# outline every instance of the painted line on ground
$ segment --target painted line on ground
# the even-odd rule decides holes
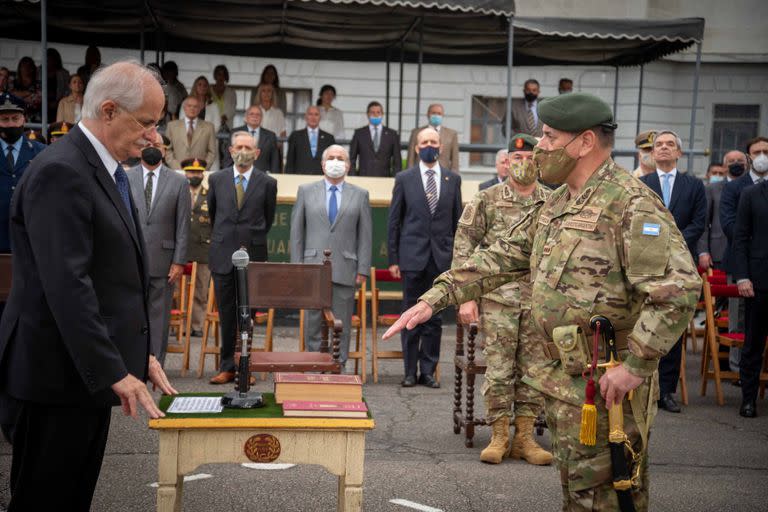
[[[199,473],[201,474],[196,474],[184,476],[184,483],[192,481],[205,479],[214,477],[213,475],[204,473]],[[147,485],[150,487],[156,488],[159,486],[158,482],[155,482]]]
[[[424,512],[444,512],[443,510],[425,505],[420,504],[415,502],[403,499],[393,499],[388,502],[401,506],[410,508]]]
[[[251,469],[270,470],[283,470],[288,469],[295,466],[295,464],[287,463],[242,463],[241,466],[247,468]]]

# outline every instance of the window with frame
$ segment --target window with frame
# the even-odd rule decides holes
[[[472,96],[470,143],[504,145],[506,140],[502,132],[502,126],[506,110],[506,97],[500,97],[480,96]],[[470,166],[495,166],[495,152],[487,153],[470,152],[469,158]]]
[[[746,142],[758,135],[760,116],[760,105],[715,104],[713,110],[712,138],[711,147],[711,163],[721,163],[725,154],[729,151],[736,149],[744,151]]]

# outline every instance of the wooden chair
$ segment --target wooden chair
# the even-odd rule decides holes
[[[171,343],[170,338],[167,348],[167,353],[179,353],[183,354],[183,360],[181,374],[184,377],[189,369],[190,357],[191,315],[194,302],[196,275],[197,275],[197,262],[190,262],[185,265],[184,271],[176,288],[174,299],[176,303],[170,314],[170,330],[175,330],[176,334],[176,343]]]
[[[4,302],[8,300],[10,294],[12,281],[12,254],[0,254],[0,302]]]
[[[355,373],[361,375],[362,382],[365,383],[367,378],[367,342],[366,338],[367,332],[367,315],[366,284],[365,282],[357,289],[356,308],[356,314],[352,315],[351,328],[355,330],[355,350],[348,353],[348,360],[355,360]]]
[[[379,340],[378,333],[378,329],[379,325],[386,327],[393,325],[401,315],[397,314],[380,314],[379,306],[381,300],[394,300],[403,301],[403,295],[401,290],[395,291],[381,291],[378,287],[377,282],[401,282],[400,279],[393,278],[388,269],[378,269],[371,267],[371,304],[372,338],[372,368],[373,382],[378,383],[378,371],[379,359],[402,359],[403,355],[402,350],[394,350],[380,351],[378,347]],[[394,339],[389,343],[397,343]]]
[[[460,434],[463,428],[465,435],[465,446],[469,448],[473,447],[473,441],[475,426],[486,424],[485,418],[474,417],[475,376],[485,374],[487,366],[483,362],[476,359],[476,346],[475,341],[478,331],[478,327],[476,323],[469,324],[466,348],[464,342],[464,326],[457,321],[456,332],[456,341],[454,362],[455,372],[453,422],[453,429],[455,434]],[[462,396],[466,397],[465,410],[462,406]]]
[[[335,318],[332,311],[332,276],[330,258],[330,251],[326,250],[324,264],[296,264],[251,262],[248,267],[248,289],[249,305],[253,308],[288,309],[320,309],[324,318],[320,352],[282,352],[266,351],[251,353],[250,368],[252,372],[272,372],[287,371],[294,372],[317,371],[340,373],[339,346],[342,327],[341,321]],[[332,339],[331,351],[329,351],[329,333]],[[236,361],[240,358],[237,352],[235,356]]]

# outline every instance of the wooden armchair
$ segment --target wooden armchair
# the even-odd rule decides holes
[[[332,275],[330,259],[330,251],[326,249],[324,264],[296,264],[251,262],[248,266],[248,294],[250,307],[264,309],[313,309],[322,310],[324,320],[320,352],[251,352],[250,367],[252,372],[292,372],[319,371],[335,373],[341,373],[340,354],[340,337],[342,329],[342,322],[334,317],[332,310]],[[332,338],[331,349],[329,352],[329,333]]]
[[[12,258],[11,254],[0,254],[0,302],[6,302],[10,294],[12,278]]]

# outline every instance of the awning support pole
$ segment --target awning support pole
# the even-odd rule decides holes
[[[401,41],[400,54],[400,71],[399,94],[399,100],[398,123],[398,133],[402,138],[402,125],[403,103],[403,92],[404,70],[404,60],[405,56],[404,45],[404,41]]]
[[[144,24],[142,21],[140,29],[140,61],[143,66],[145,63],[145,33]]]
[[[641,120],[642,106],[643,86],[644,80],[644,65],[641,65],[640,70],[639,84],[638,103],[637,117],[635,134],[638,134],[640,131]],[[638,158],[636,154],[634,158],[634,163],[633,167],[637,169],[638,163]]]
[[[511,135],[512,86],[513,53],[513,47],[514,25],[513,26],[514,17],[510,16],[508,19],[508,44],[507,49],[508,53],[507,60],[507,93],[506,106],[505,127],[506,139],[505,146],[509,147]]]
[[[48,47],[47,36],[47,0],[40,0],[41,20],[41,71],[42,93],[41,132],[42,136],[47,139],[48,117],[48,83],[47,74],[48,70],[47,59],[47,51]]]
[[[619,84],[619,68],[617,65],[615,68],[614,95],[613,108],[614,123],[618,122],[617,121],[618,96]]]
[[[391,48],[387,48],[386,53],[386,90],[385,107],[386,125],[389,126],[390,114],[390,74]]]
[[[699,87],[700,71],[702,47],[700,40],[697,44],[696,60],[695,69],[692,100],[689,139],[689,151],[687,161],[687,172],[692,173],[693,171],[693,154],[695,130],[696,115]]]
[[[421,97],[422,73],[423,59],[423,46],[424,24],[424,18],[422,15],[419,25],[419,45],[418,58],[417,81],[415,116],[415,123],[414,128],[418,128],[419,124],[420,105]]]

